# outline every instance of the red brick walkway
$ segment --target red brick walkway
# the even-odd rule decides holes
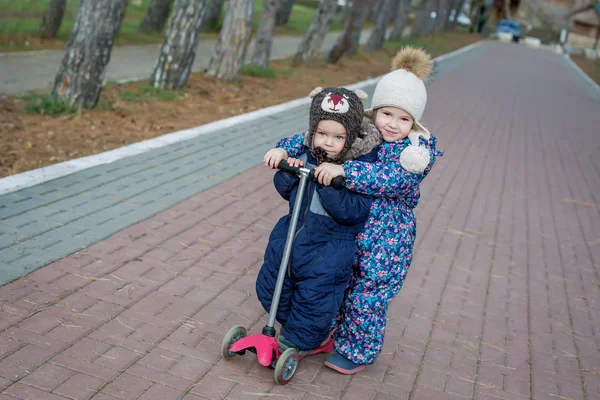
[[[271,370],[260,367],[251,355],[226,362],[219,356],[220,338],[233,325],[242,324],[257,332],[267,319],[254,294],[254,283],[269,231],[286,208],[272,187],[269,169],[255,168],[84,250],[0,288],[0,399],[188,400],[213,399],[507,399],[600,399],[599,281],[600,259],[600,107],[576,82],[559,56],[514,45],[492,45],[479,57],[431,85],[426,121],[446,153],[425,181],[418,213],[417,253],[405,286],[391,307],[384,351],[377,363],[354,377],[343,376],[323,367],[323,355],[303,360],[292,383],[284,387],[274,385]]]

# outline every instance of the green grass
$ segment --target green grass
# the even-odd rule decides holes
[[[26,102],[25,113],[30,114],[50,115],[55,117],[66,114],[73,114],[77,112],[77,107],[72,106],[58,99],[54,98],[49,95],[35,94],[29,94],[19,97]]]
[[[167,102],[170,101],[176,101],[181,99],[180,93],[173,91],[165,89],[157,88],[150,86],[142,86],[133,91],[129,91],[123,92],[120,96],[122,100],[132,102],[140,102],[163,101]]]
[[[0,0],[0,51],[41,49],[46,47],[43,42],[30,43],[32,38],[37,37],[42,18],[49,4],[49,0]],[[151,0],[141,0],[141,5],[137,6],[135,1],[129,0],[125,17],[122,23],[120,34],[114,44],[135,44],[158,43],[162,42],[164,38],[164,33],[140,34],[138,28]],[[310,25],[315,15],[318,2],[304,1],[294,5],[288,26],[276,27],[275,34],[284,35],[303,35]],[[67,41],[73,27],[78,8],[79,0],[67,0],[67,8],[57,37],[58,41]],[[200,35],[200,39],[216,39],[225,13],[223,11],[221,20],[215,26],[203,29]],[[258,29],[263,8],[263,0],[256,0],[254,14],[254,33]],[[344,27],[336,21],[332,26],[331,30],[340,30]]]
[[[241,70],[241,74],[254,77],[260,77],[270,79],[276,78],[276,77],[289,75],[293,73],[293,70],[287,70],[278,69],[270,67],[265,68],[261,68],[251,64],[244,64]]]

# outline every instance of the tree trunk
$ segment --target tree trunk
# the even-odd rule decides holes
[[[437,9],[438,0],[422,0],[420,5],[416,11],[415,20],[412,26],[411,37],[415,38],[427,35],[433,30],[434,26],[434,21],[431,17],[431,13]]]
[[[168,19],[173,0],[152,0],[142,21],[139,27],[139,32],[145,33],[154,32],[161,32],[164,28]]]
[[[50,0],[48,9],[44,15],[39,31],[39,35],[44,38],[51,38],[56,37],[59,31],[62,21],[66,7],[66,0]]]
[[[394,6],[398,0],[382,0],[383,4],[378,11],[379,13],[376,18],[376,22],[368,41],[365,46],[365,51],[372,52],[380,49],[384,44],[387,27],[390,20],[393,16]]]
[[[447,15],[448,3],[453,0],[439,0],[437,4],[436,14],[436,18],[434,20],[432,33],[437,33],[443,31],[446,21],[448,16]]]
[[[74,26],[65,48],[65,53],[61,65],[57,74],[51,96],[59,99],[73,106],[90,109],[96,105],[100,94],[105,74],[105,69],[110,59],[115,34],[121,11],[121,0],[80,0],[79,8]]]
[[[120,31],[123,19],[125,18],[127,6],[128,4],[128,0],[120,0],[121,13],[116,30],[115,35],[118,36],[120,35]]]
[[[391,29],[389,40],[402,40],[404,30],[409,17],[410,8],[411,4],[411,0],[399,0],[397,9],[392,30]]]
[[[365,2],[361,11],[362,11],[357,22],[357,24],[353,30],[350,40],[350,45],[346,53],[351,56],[357,53],[360,42],[360,38],[362,30],[367,18],[369,11],[373,8],[374,4],[374,0],[364,0]]]
[[[509,0],[504,0],[503,10],[504,12],[504,18],[508,19],[512,19],[510,5],[511,1]]]
[[[295,0],[280,0],[276,15],[276,25],[280,26],[281,25],[286,25],[289,20]]]
[[[333,46],[324,54],[323,59],[325,62],[332,63],[337,63],[346,52],[350,49],[353,32],[356,29],[360,30],[362,28],[361,19],[364,24],[364,18],[367,13],[369,4],[369,0],[353,0],[352,9],[349,17],[346,21],[343,33],[338,38]]]
[[[466,0],[458,0],[457,3],[456,7],[454,10],[454,19],[450,24],[450,29],[455,29],[458,24],[458,19],[464,7]]]
[[[315,16],[296,53],[293,60],[294,63],[303,63],[307,65],[311,65],[315,62],[317,55],[321,50],[322,45],[332,21],[333,17],[335,13],[337,0],[323,0],[320,4]]]
[[[346,22],[349,18],[351,14],[352,10],[353,0],[346,0],[346,3],[340,11],[338,15],[337,19],[339,23]]]
[[[253,25],[253,0],[228,0],[227,9],[222,29],[215,49],[215,53],[210,61],[207,74],[226,81],[231,81],[237,79],[240,70],[245,60],[247,48],[251,38]]]
[[[369,11],[367,19],[372,22],[375,23],[382,7],[383,7],[386,0],[374,0],[373,6]]]
[[[256,66],[262,68],[267,68],[269,63],[272,44],[272,37],[275,24],[275,12],[276,14],[278,0],[263,0],[263,6],[264,8],[255,42],[254,51],[251,63]]]
[[[203,15],[206,10],[206,0],[176,0],[173,9],[160,54],[149,82],[153,87],[171,89],[182,89],[186,86],[195,58],[199,32]]]
[[[223,5],[223,0],[211,0],[206,13],[203,20],[201,31],[220,31],[219,22],[221,17]]]

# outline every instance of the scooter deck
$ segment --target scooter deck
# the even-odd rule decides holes
[[[313,356],[322,353],[328,353],[333,351],[334,343],[334,342],[333,338],[329,338],[331,339],[324,344],[316,348],[311,351],[307,351],[305,352],[303,351],[299,352],[299,360],[301,360],[306,357],[311,356]]]

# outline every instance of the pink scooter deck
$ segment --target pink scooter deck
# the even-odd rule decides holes
[[[245,337],[237,341],[231,345],[229,351],[232,352],[239,352],[251,348],[255,348],[258,361],[262,366],[270,366],[273,360],[273,353],[275,353],[275,358],[278,359],[281,354],[279,350],[276,338],[267,336],[261,333]],[[300,360],[306,357],[322,353],[333,351],[333,338],[332,338],[324,344],[309,352],[300,352],[299,357]]]

